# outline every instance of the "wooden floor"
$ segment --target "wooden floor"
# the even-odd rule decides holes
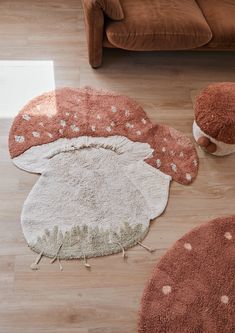
[[[93,268],[88,272],[79,261],[64,262],[64,271],[60,272],[57,264],[51,265],[45,257],[42,261],[40,271],[32,271],[28,268],[35,258],[35,254],[28,248],[22,234],[20,223],[20,214],[23,203],[36,180],[37,176],[18,170],[11,162],[8,155],[7,140],[11,119],[0,119],[0,333],[135,333],[140,299],[143,289],[154,266],[170,246],[182,235],[196,226],[215,217],[227,215],[235,213],[235,155],[223,158],[217,158],[207,155],[198,149],[200,160],[200,170],[196,181],[190,187],[172,183],[169,203],[164,214],[152,223],[151,229],[145,240],[146,245],[157,248],[157,252],[151,255],[138,246],[128,251],[128,261],[124,263],[120,255],[89,260]],[[235,53],[225,53],[182,52],[176,53],[138,53],[110,50],[105,51],[103,67],[98,70],[91,69],[88,64],[81,5],[78,0],[2,0],[0,4],[0,60],[54,60],[54,66],[56,87],[69,86],[77,87],[88,85],[98,88],[106,88],[126,94],[134,98],[142,105],[152,120],[169,124],[191,136],[191,127],[193,119],[192,99],[199,90],[211,82],[218,81],[235,81]]]

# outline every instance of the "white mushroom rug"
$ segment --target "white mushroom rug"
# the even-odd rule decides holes
[[[38,96],[28,103],[20,112],[13,122],[9,137],[9,149],[14,164],[25,171],[42,174],[24,202],[21,218],[23,232],[29,246],[35,251],[48,257],[64,259],[96,257],[120,252],[142,241],[148,231],[150,222],[164,211],[168,199],[169,185],[172,178],[182,184],[190,184],[197,175],[198,161],[196,152],[190,140],[177,130],[166,126],[153,124],[149,119],[143,109],[130,98],[112,93],[94,90],[90,88],[78,89],[64,88]]]

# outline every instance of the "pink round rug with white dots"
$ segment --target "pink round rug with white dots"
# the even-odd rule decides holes
[[[139,333],[233,333],[235,330],[235,319],[234,315],[235,303],[235,296],[234,292],[235,288],[235,264],[234,260],[235,256],[235,216],[224,218],[217,218],[210,222],[200,226],[188,233],[175,243],[175,244],[160,261],[155,268],[152,276],[146,287],[142,298],[139,325]]]

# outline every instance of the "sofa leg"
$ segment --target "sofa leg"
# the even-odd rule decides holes
[[[98,55],[97,53],[89,56],[89,62],[90,66],[94,69],[99,69],[97,68],[101,67],[102,63],[102,49],[101,52],[100,51]]]
[[[90,64],[93,69],[97,69],[101,67],[101,63],[100,65],[94,65]]]

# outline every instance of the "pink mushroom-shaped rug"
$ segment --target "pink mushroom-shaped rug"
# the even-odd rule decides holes
[[[146,287],[142,298],[139,323],[139,333],[231,333],[235,332],[235,292],[235,282],[234,278],[235,274],[235,216],[224,218],[218,218],[196,228],[188,233],[175,243],[175,244],[163,257],[155,268],[151,278]]]
[[[40,95],[28,103],[14,120],[9,137],[9,148],[12,159],[16,166],[26,171],[42,174],[25,201],[22,212],[21,221],[24,234],[29,246],[35,251],[49,257],[57,256],[64,259],[101,256],[119,252],[140,242],[148,231],[150,221],[164,212],[168,199],[169,185],[172,178],[182,184],[190,184],[196,176],[198,167],[198,160],[196,152],[190,140],[174,129],[163,125],[154,125],[140,106],[127,97],[88,88],[80,89],[65,88]]]

